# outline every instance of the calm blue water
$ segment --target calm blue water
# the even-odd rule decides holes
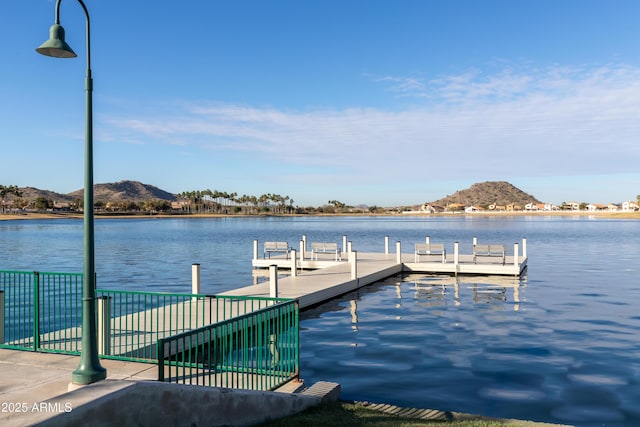
[[[482,242],[512,244],[528,238],[529,269],[521,279],[488,277],[459,278],[416,275],[393,277],[302,314],[301,329],[301,375],[308,383],[324,379],[342,384],[342,398],[580,425],[640,425],[640,273],[640,221],[599,219],[584,217],[529,217],[495,218],[457,216],[430,218],[340,218],[100,219],[96,221],[96,261],[99,287],[190,292],[192,262],[201,263],[203,292],[214,293],[253,283],[251,261],[253,240],[285,240],[295,247],[304,233],[310,241],[341,241],[345,233],[357,251],[383,251],[384,236],[389,236],[393,250],[398,239],[407,253],[428,234],[434,242],[445,242],[452,253],[454,240],[460,242],[461,251],[469,253],[474,235]],[[82,272],[82,222],[78,220],[0,221],[0,269]]]

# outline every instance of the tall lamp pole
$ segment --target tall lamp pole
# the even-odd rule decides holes
[[[80,363],[72,375],[72,382],[81,385],[90,384],[106,378],[106,369],[100,365],[97,348],[96,323],[95,288],[94,207],[93,182],[93,145],[92,102],[93,82],[91,73],[90,46],[90,22],[87,8],[82,0],[77,0],[83,9],[86,17],[86,55],[87,65],[85,86],[86,90],[86,118],[85,151],[84,204],[84,265],[82,311],[82,343]],[[60,24],[59,13],[61,0],[56,0],[55,23],[51,26],[49,39],[35,50],[39,53],[48,56],[59,58],[73,58],[78,56],[65,41],[65,33],[63,28]]]

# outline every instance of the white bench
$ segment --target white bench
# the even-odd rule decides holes
[[[416,263],[420,262],[420,256],[431,255],[440,255],[443,263],[446,263],[446,251],[444,245],[439,243],[431,244],[415,244],[415,261]]]
[[[291,250],[289,247],[288,242],[264,242],[264,258],[268,257],[270,258],[272,253],[282,253],[286,254],[288,260],[289,254]]]
[[[473,250],[473,264],[477,263],[477,257],[500,257],[503,265],[505,264],[505,250],[504,245],[500,244],[475,244]]]
[[[337,262],[340,258],[340,252],[337,243],[317,242],[312,242],[311,245],[312,256],[312,260],[318,260],[318,253],[330,253],[335,254],[335,259]]]

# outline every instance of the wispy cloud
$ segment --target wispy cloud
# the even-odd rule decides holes
[[[390,76],[371,78],[375,82],[389,87],[399,95],[417,98],[415,106],[400,111],[360,108],[301,111],[230,104],[200,104],[179,106],[163,115],[128,114],[133,117],[113,117],[103,120],[113,138],[150,141],[260,154],[278,163],[323,166],[342,173],[375,182],[390,178],[384,171],[391,170],[405,180],[411,177],[444,176],[490,179],[512,176],[554,176],[564,174],[636,172],[640,156],[637,140],[640,133],[640,69],[622,65],[600,67],[528,69],[506,68],[490,76],[477,70],[428,80],[424,79]]]

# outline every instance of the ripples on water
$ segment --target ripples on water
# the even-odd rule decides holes
[[[253,240],[284,240],[294,247],[304,233],[310,241],[340,241],[346,233],[357,251],[382,251],[384,235],[402,242],[404,252],[411,253],[413,245],[429,234],[434,242],[443,242],[452,254],[454,241],[460,242],[461,252],[469,253],[474,235],[482,241],[509,244],[528,238],[529,269],[522,279],[491,277],[442,277],[427,275],[396,276],[301,314],[301,376],[308,382],[327,380],[341,383],[343,398],[578,425],[640,425],[640,315],[637,306],[640,295],[638,257],[640,250],[640,221],[538,217],[491,218],[454,216],[431,218],[259,218],[139,220],[96,220],[96,263],[100,288],[137,289],[190,292],[192,262],[201,263],[203,292],[214,293],[253,283],[251,260]],[[82,268],[82,222],[77,220],[31,221],[0,221],[0,269],[80,272]]]

